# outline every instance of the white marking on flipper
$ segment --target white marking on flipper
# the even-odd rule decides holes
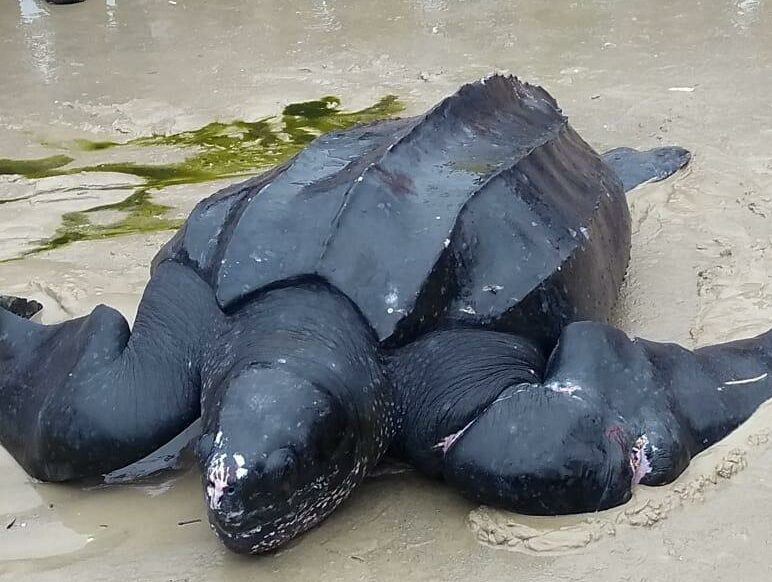
[[[748,384],[757,382],[765,379],[769,376],[766,372],[758,376],[751,378],[723,382],[723,385],[727,386]]]
[[[226,488],[229,486],[228,481],[230,470],[225,464],[226,454],[220,454],[210,463],[207,473],[207,477],[208,483],[206,488],[206,492],[210,509],[214,510],[219,508],[221,500]]]
[[[563,382],[550,382],[544,386],[554,392],[570,395],[572,395],[576,392],[582,390],[581,386],[579,386],[569,381]]]

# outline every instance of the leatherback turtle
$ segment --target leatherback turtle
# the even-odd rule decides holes
[[[635,483],[660,484],[676,478],[695,454],[731,431],[771,394],[772,335],[691,351],[678,346],[631,338],[606,323],[628,263],[631,229],[624,192],[645,181],[664,178],[688,163],[689,152],[673,146],[642,152],[624,148],[598,155],[571,127],[546,90],[496,75],[465,86],[419,117],[387,120],[322,135],[292,160],[258,177],[224,189],[198,204],[182,228],[157,255],[132,331],[118,311],[100,305],[88,316],[47,327],[0,309],[0,441],[31,476],[51,482],[103,474],[149,454],[201,417],[202,432],[197,447],[211,527],[231,550],[255,553],[273,550],[321,521],[337,507],[389,450],[430,475],[442,477],[470,499],[529,514],[557,514],[598,510],[626,502]],[[28,314],[35,306],[5,301]]]

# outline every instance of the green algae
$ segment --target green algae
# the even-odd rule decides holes
[[[151,193],[169,186],[207,182],[221,179],[260,173],[296,154],[321,133],[391,117],[405,109],[396,96],[388,95],[369,107],[356,111],[342,111],[340,99],[333,96],[287,105],[279,116],[267,117],[253,121],[235,120],[227,122],[215,121],[196,129],[167,135],[154,135],[135,138],[124,143],[79,139],[72,142],[73,149],[90,152],[125,147],[158,147],[180,149],[190,153],[182,161],[163,164],[127,162],[109,162],[86,166],[63,168],[74,161],[68,156],[62,155],[32,160],[0,160],[0,174],[19,174],[32,178],[88,172],[116,172],[140,177],[145,181],[126,200],[64,215],[60,226],[51,238],[42,241],[25,255],[60,247],[77,241],[94,240],[138,233],[150,233],[179,228],[183,221],[166,217],[171,207],[154,202]],[[118,210],[124,213],[122,218],[109,224],[93,224],[88,215],[103,210]]]
[[[111,141],[95,141],[84,139],[77,139],[72,142],[76,148],[85,151],[97,151],[104,150],[121,145],[120,143]]]
[[[498,168],[496,164],[468,161],[470,162],[455,162],[451,165],[456,169],[460,171],[476,174],[483,176],[490,174]]]
[[[158,188],[179,184],[185,184],[209,181],[222,177],[227,177],[227,173],[221,174],[211,171],[201,171],[194,167],[190,166],[184,162],[179,164],[143,164],[130,162],[124,163],[118,162],[116,163],[106,163],[73,169],[73,172],[110,172],[128,174],[143,178],[153,187]]]
[[[74,158],[64,155],[56,155],[43,158],[23,160],[5,159],[0,159],[0,174],[15,174],[24,176],[32,179],[64,174],[61,168],[72,162]]]
[[[29,251],[25,255],[53,249],[78,241],[95,240],[140,233],[152,233],[180,228],[184,220],[164,217],[171,207],[153,202],[148,187],[143,187],[124,200],[116,203],[97,206],[83,211],[73,212],[63,215],[62,223],[53,236],[45,241],[41,241],[37,247]],[[107,225],[95,224],[89,219],[89,214],[107,210],[122,211],[126,216]]]
[[[347,112],[340,110],[340,99],[329,96],[318,100],[292,104],[285,107],[279,119],[269,117],[252,122],[238,120],[229,122],[212,122],[196,130],[167,135],[158,135],[133,139],[129,144],[143,146],[166,146],[180,148],[197,148],[197,152],[182,162],[149,168],[130,164],[124,167],[125,172],[152,178],[148,172],[159,172],[156,178],[166,185],[201,182],[265,170],[296,154],[319,134],[393,116],[404,109],[395,96],[386,96],[370,107],[359,111]]]

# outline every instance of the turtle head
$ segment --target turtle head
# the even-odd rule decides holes
[[[219,392],[221,398],[217,406],[210,406],[205,409],[203,420],[204,433],[198,446],[198,455],[202,468],[206,500],[211,526],[228,548],[240,553],[259,553],[273,550],[316,524],[333,511],[362,477],[364,469],[354,427],[344,406],[325,389],[283,368],[250,366],[230,377]]]

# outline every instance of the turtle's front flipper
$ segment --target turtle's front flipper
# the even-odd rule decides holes
[[[438,353],[430,343],[417,344],[410,356],[421,370],[420,384],[407,391],[411,409],[405,420],[402,440],[409,448],[421,443],[409,435],[423,432],[437,440],[431,474],[439,473],[473,500],[529,514],[551,515],[592,511],[616,506],[628,500],[635,484],[659,485],[673,481],[686,468],[692,457],[732,432],[772,395],[772,331],[754,338],[689,351],[677,345],[630,339],[618,329],[599,323],[584,322],[567,325],[540,381],[519,380],[495,387],[493,399],[489,388],[512,373],[512,354],[496,354],[483,363],[484,374],[477,374],[478,347],[489,340],[492,332],[466,331],[463,339],[456,330],[446,332],[444,353]],[[448,360],[462,370],[468,365],[472,373],[454,378],[445,373]],[[404,379],[410,379],[410,364],[403,362],[393,371],[402,375],[401,391],[405,391]],[[437,439],[438,417],[447,434]],[[419,469],[428,466],[421,455],[417,457]],[[513,338],[511,343],[522,351],[522,340]],[[416,448],[406,453],[412,460]],[[481,406],[474,410],[474,397]]]
[[[90,315],[55,325],[39,325],[0,308],[0,442],[31,476],[44,480],[57,481],[100,475],[141,459],[177,435],[198,417],[200,392],[199,371],[203,341],[218,323],[221,315],[208,286],[191,270],[174,263],[164,263],[158,267],[143,296],[133,331],[117,311],[100,305]]]
[[[683,148],[676,146],[665,146],[643,151],[639,151],[632,148],[622,147],[610,150],[602,155],[603,160],[612,168],[622,181],[626,193],[641,184],[663,180],[688,164],[691,158],[691,154]]]
[[[201,436],[201,419],[199,418],[171,440],[145,457],[124,467],[119,468],[104,475],[104,483],[109,484],[131,483],[154,477],[165,472],[180,470],[187,468],[194,462],[193,452]]]
[[[387,369],[398,396],[402,415],[401,428],[392,447],[392,453],[407,460],[422,472],[432,476],[441,476],[443,472],[445,455],[478,417],[510,386],[526,383],[540,382],[546,358],[535,345],[525,339],[509,334],[473,329],[459,329],[432,333],[387,355]],[[490,444],[495,447],[495,438]]]

